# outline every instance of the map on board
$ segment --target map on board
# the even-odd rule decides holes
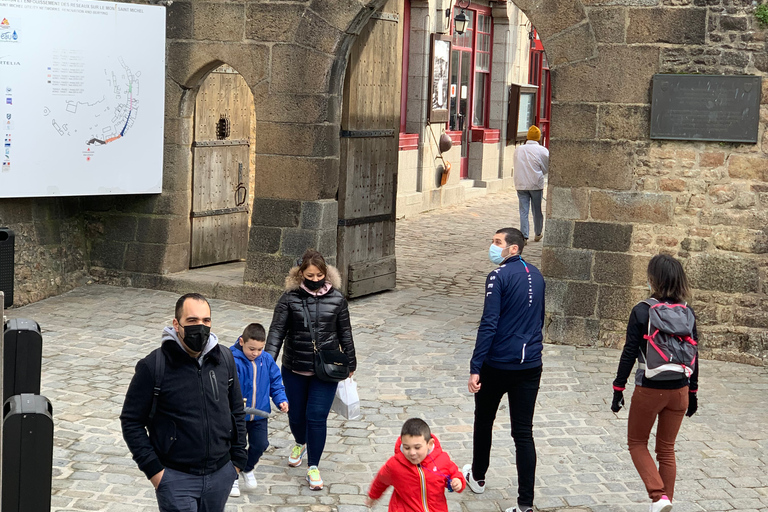
[[[161,193],[162,173],[165,78],[165,11],[164,7],[83,0],[0,0],[0,90],[4,92],[1,106],[4,151],[0,176],[0,197],[40,197],[44,196]]]

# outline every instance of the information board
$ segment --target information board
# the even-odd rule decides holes
[[[694,75],[658,74],[653,76],[650,139],[692,140],[757,143],[761,90],[761,77],[749,75],[726,76],[714,75]]]
[[[0,198],[91,195],[161,193],[162,185],[165,67],[165,8],[158,6],[83,0],[0,0],[0,109],[4,147],[0,177]]]

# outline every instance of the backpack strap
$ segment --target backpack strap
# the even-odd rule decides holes
[[[156,413],[158,398],[160,394],[162,381],[164,376],[166,357],[161,347],[155,350],[156,361],[155,362],[154,382],[153,395],[151,409],[149,415],[149,421],[152,421]]]
[[[661,302],[652,297],[647,298],[639,303],[646,303],[649,307],[649,317],[647,327],[647,333],[643,337],[646,341],[653,338],[651,330],[650,308]],[[639,364],[643,366],[643,370],[645,364],[647,360],[647,355],[648,347],[646,343],[646,351],[644,354],[642,350],[639,350],[639,354],[642,356],[642,360],[638,360]]]
[[[224,358],[227,369],[228,379],[228,390],[232,388],[236,372],[234,369],[234,356],[230,350],[224,350],[220,348]]]

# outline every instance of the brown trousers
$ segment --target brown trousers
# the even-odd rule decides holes
[[[631,457],[652,501],[658,501],[664,494],[672,501],[676,476],[675,441],[688,405],[688,387],[672,390],[665,390],[636,386],[633,394],[628,417],[628,445]],[[649,435],[658,416],[655,451],[658,464],[658,470],[648,448]]]

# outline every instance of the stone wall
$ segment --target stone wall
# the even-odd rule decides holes
[[[14,306],[20,306],[62,293],[82,284],[87,279],[88,269],[87,251],[80,210],[79,198],[38,198],[34,199],[0,199],[0,227],[7,227],[15,232],[15,263]]]
[[[765,30],[759,27],[750,7],[725,0],[665,1],[615,1],[589,0],[584,5],[597,41],[597,56],[580,65],[561,67],[554,71],[552,166],[548,203],[549,215],[542,265],[549,284],[548,338],[555,342],[622,346],[627,319],[632,306],[647,295],[645,269],[651,256],[663,251],[681,258],[694,288],[694,305],[698,318],[704,355],[760,364],[768,359],[768,257],[768,141],[765,130],[768,119],[768,90],[764,81],[758,144],[650,141],[650,77],[655,73],[758,74],[768,71]]]

